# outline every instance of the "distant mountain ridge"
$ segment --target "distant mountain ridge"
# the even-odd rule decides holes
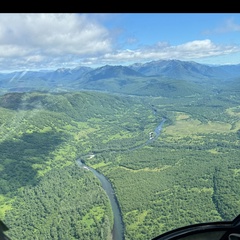
[[[126,76],[133,77],[143,77],[144,75],[128,67],[122,66],[115,66],[107,65],[93,70],[91,71],[85,72],[82,77],[89,80],[89,81],[93,81],[101,79],[113,78],[126,77]]]
[[[143,64],[135,64],[128,66],[131,68],[147,76],[162,76],[179,79],[190,79],[213,78],[219,79],[239,77],[240,75],[240,64],[236,65],[231,65],[211,66],[190,61],[170,60],[161,60],[157,61],[148,62]]]
[[[151,96],[151,91],[156,92],[156,87],[159,91],[176,89],[182,87],[176,81],[181,81],[185,87],[188,85],[196,89],[192,84],[212,83],[238,81],[240,78],[240,64],[232,65],[211,66],[190,61],[170,60],[160,60],[144,63],[136,63],[128,66],[116,65],[106,65],[98,68],[82,67],[72,68],[62,68],[52,71],[23,71],[8,73],[0,73],[0,87],[3,93],[7,92],[16,91],[20,92],[37,90],[50,91],[55,91],[84,90],[82,89],[116,92],[131,94],[135,94],[140,91],[144,95],[144,88]]]

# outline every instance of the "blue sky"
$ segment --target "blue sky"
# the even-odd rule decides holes
[[[105,65],[129,65],[137,62],[141,63],[163,59],[178,59],[184,61],[193,61],[206,64],[240,64],[240,13],[234,13],[141,13],[73,14],[53,14],[47,13],[39,14],[10,14],[0,13],[0,72],[20,70],[33,70],[67,68],[73,68],[81,66],[97,67]]]

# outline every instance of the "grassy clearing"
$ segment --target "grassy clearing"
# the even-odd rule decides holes
[[[89,126],[87,122],[79,122],[77,123],[79,131],[79,132],[75,134],[74,138],[76,139],[74,140],[77,140],[85,138],[85,139],[88,138],[88,134],[92,133],[99,130],[100,128],[100,127],[96,125],[95,127],[94,125],[94,128]]]
[[[240,121],[239,121],[235,123],[235,128],[233,129],[237,131],[239,128],[240,130]]]
[[[108,165],[112,163],[108,162],[108,163],[101,162],[100,163],[92,165],[91,166],[92,168],[97,169]]]
[[[234,176],[239,176],[240,174],[240,169],[233,169]]]
[[[220,152],[215,149],[210,149],[207,151],[213,154],[220,154]]]
[[[190,118],[190,115],[186,114],[187,113],[177,112],[176,119],[177,121],[182,120],[184,120]]]
[[[3,219],[5,215],[6,211],[11,210],[12,208],[11,204],[12,200],[13,199],[8,199],[8,198],[1,194],[0,195],[0,207],[1,205],[0,212],[0,219]]]
[[[226,109],[226,113],[230,115],[231,116],[240,117],[240,106],[236,106],[238,107],[234,107]]]
[[[209,188],[205,187],[201,188],[193,187],[195,188],[192,188],[188,191],[191,191],[199,193],[199,194],[204,193],[210,193],[208,194],[212,195],[214,191],[213,192],[213,188]]]
[[[118,168],[121,168],[131,172],[143,172],[141,171],[150,172],[159,172],[167,169],[173,166],[167,165],[166,165],[160,168],[147,168],[149,167],[145,168],[139,169],[138,170],[132,169],[125,167],[121,166]]]
[[[211,133],[229,133],[231,128],[231,124],[227,123],[210,121],[206,124],[200,123],[202,122],[196,119],[188,118],[182,119],[183,116],[180,116],[182,120],[177,120],[175,125],[172,125],[164,128],[164,133],[170,135],[174,136],[174,135],[182,137],[186,137],[186,136],[199,134],[204,133],[206,134]]]
[[[99,222],[100,222],[104,215],[104,210],[100,207],[94,207],[83,217],[82,221],[84,224],[85,225],[90,228],[94,223],[96,221]],[[93,220],[95,219],[95,221]]]
[[[103,140],[103,143],[106,143],[112,140],[119,139],[131,138],[135,136],[134,135],[133,133],[129,133],[128,131],[121,131],[115,134],[110,135],[107,140]]]
[[[132,211],[127,213],[126,216],[131,216],[131,218],[135,218],[134,219],[133,223],[128,225],[127,227],[131,232],[131,230],[133,231],[137,229],[139,225],[143,224],[144,220],[147,215],[148,211],[144,210],[143,212],[139,212],[138,210],[134,210]]]

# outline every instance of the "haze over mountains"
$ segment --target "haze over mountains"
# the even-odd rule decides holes
[[[196,92],[199,85],[205,86],[209,84],[213,87],[217,85],[222,87],[223,82],[225,86],[237,82],[240,77],[240,64],[234,65],[228,65],[212,66],[191,62],[176,60],[160,60],[144,63],[137,63],[127,66],[122,66],[106,65],[98,68],[82,67],[71,69],[63,68],[52,71],[23,71],[8,73],[0,73],[0,85],[3,93],[15,91],[29,91],[38,90],[60,92],[58,91],[81,90],[94,90],[115,92],[127,94],[148,95],[154,95],[157,90],[161,92],[165,90],[177,92],[178,88]]]

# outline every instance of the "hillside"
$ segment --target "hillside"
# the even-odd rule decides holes
[[[50,94],[35,92],[31,93],[12,93],[1,96],[0,103],[1,141],[0,145],[1,157],[0,202],[1,208],[0,217],[5,219],[7,226],[11,229],[8,235],[13,239],[37,239],[42,236],[46,239],[58,238],[65,239],[72,237],[76,239],[88,239],[96,236],[100,239],[106,239],[110,236],[113,223],[112,214],[108,200],[103,190],[99,186],[99,182],[87,171],[76,167],[76,159],[85,152],[97,149],[99,139],[109,138],[117,130],[115,126],[117,120],[113,118],[113,113],[123,114],[122,111],[133,108],[131,99],[121,98],[98,93],[91,93],[85,92],[81,93]],[[58,221],[64,221],[64,225],[59,230]],[[98,123],[104,119],[104,123]]]
[[[138,239],[143,240],[151,238],[171,229],[185,225],[207,221],[231,220],[240,212],[238,201],[240,192],[239,157],[240,131],[239,110],[240,99],[237,91],[232,91],[236,83],[233,80],[227,92],[223,91],[209,93],[201,91],[196,94],[185,96],[172,97],[170,88],[164,96],[131,96],[88,91],[53,93],[40,92],[8,93],[0,97],[0,137],[1,164],[0,195],[1,217],[10,229],[7,233],[12,240],[27,239],[58,239],[110,239],[113,222],[111,205],[97,178],[89,171],[77,167],[76,160],[80,157],[84,158],[86,164],[104,174],[112,183],[122,211],[126,239],[133,240]],[[167,119],[159,136],[154,142],[149,142],[149,135],[159,124],[163,118]],[[92,158],[83,157],[91,154]]]
[[[145,64],[137,63],[127,66],[120,66],[108,65],[97,68],[80,67],[72,69],[66,69],[62,68],[54,71],[33,71],[6,73],[0,73],[0,80],[1,94],[9,92],[23,92],[40,91],[57,92],[85,90],[93,90],[126,94],[148,96],[150,95],[155,96],[166,96],[166,91],[168,91],[167,96],[175,97],[178,96],[188,96],[190,91],[194,94],[200,91],[205,91],[215,89],[221,89],[226,87],[233,81],[240,78],[240,65],[210,66],[193,62],[174,60],[161,60],[144,63]],[[198,90],[203,87],[205,89]]]

